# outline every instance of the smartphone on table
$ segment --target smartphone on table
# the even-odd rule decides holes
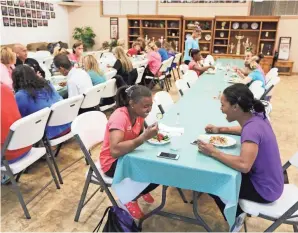
[[[156,156],[158,157],[167,159],[178,160],[179,156],[178,154],[169,153],[165,152],[161,152]]]

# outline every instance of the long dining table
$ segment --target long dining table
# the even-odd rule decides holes
[[[197,139],[199,135],[205,135],[205,126],[209,124],[220,126],[227,126],[238,125],[235,122],[229,123],[220,109],[221,105],[219,97],[223,90],[230,85],[225,78],[227,71],[217,69],[216,74],[204,74],[200,76],[196,82],[164,115],[160,122],[165,125],[172,127],[177,126],[177,115],[179,112],[179,127],[184,127],[184,132],[179,141],[179,150],[173,151],[171,147],[171,143],[163,145],[153,145],[147,142],[142,145],[133,151],[120,158],[119,158],[112,187],[121,201],[121,196],[124,192],[133,193],[132,190],[124,190],[123,185],[129,179],[138,184],[145,184],[139,189],[142,189],[150,183],[159,184],[163,186],[161,204],[151,212],[145,215],[139,222],[139,226],[141,229],[143,221],[155,214],[162,216],[180,220],[203,226],[207,231],[211,231],[210,227],[205,223],[203,219],[198,213],[197,198],[202,193],[206,193],[218,196],[227,204],[224,213],[230,228],[234,225],[239,195],[241,180],[241,173],[212,158],[201,153],[196,145],[192,145],[191,142]],[[165,205],[167,187],[175,187],[193,191],[193,206],[194,218],[190,218],[171,213],[166,212],[162,210]],[[236,140],[236,146],[225,148],[218,148],[223,152],[237,156],[240,154],[240,136],[228,135]],[[156,156],[161,152],[175,153],[179,155],[179,160],[164,159]],[[231,66],[236,65],[243,66],[243,61],[239,60],[230,60],[226,59],[217,61],[224,67],[228,64]],[[126,202],[136,197],[140,190],[137,190]]]

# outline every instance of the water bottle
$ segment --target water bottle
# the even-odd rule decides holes
[[[181,144],[180,146],[181,137],[180,139],[181,135],[181,132],[172,132],[171,135],[171,150],[177,151],[178,149],[179,151]],[[180,127],[180,113],[177,113],[176,118],[175,128],[176,127]]]

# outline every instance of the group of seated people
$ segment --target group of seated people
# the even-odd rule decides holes
[[[206,132],[215,134],[222,133],[241,135],[241,151],[239,156],[230,155],[217,150],[213,145],[199,141],[198,146],[199,151],[215,159],[240,172],[242,176],[242,181],[240,191],[240,198],[246,199],[262,203],[271,203],[278,199],[283,191],[283,175],[279,151],[275,135],[265,113],[265,108],[261,101],[255,100],[253,95],[245,84],[235,84],[225,89],[221,98],[221,111],[226,115],[229,122],[237,121],[240,125],[236,127],[219,127],[211,125],[206,126]],[[1,144],[2,147],[10,127],[16,120],[33,113],[43,108],[48,107],[62,99],[52,85],[43,78],[44,74],[37,61],[27,57],[27,49],[23,46],[17,45],[13,51],[6,47],[1,49]],[[144,122],[151,110],[153,102],[151,90],[142,85],[135,85],[129,86],[124,85],[118,89],[116,97],[116,109],[109,118],[99,158],[102,170],[108,177],[113,177],[116,169],[118,158],[124,156],[138,147],[149,139],[157,135],[158,131],[158,123],[144,128]],[[82,56],[83,44],[74,46],[73,54],[69,55],[62,49],[55,54],[54,65],[61,74],[67,76],[67,85],[69,97],[81,94],[93,86],[105,81],[104,75],[99,69],[97,60],[92,55]],[[133,43],[133,49],[137,51],[146,51],[148,60],[148,67],[147,74],[155,75],[158,71],[163,60],[168,59],[172,51],[167,45],[161,46],[160,42],[152,42],[142,48],[140,43]],[[131,61],[122,47],[116,47],[113,52],[117,60],[114,66],[118,74],[125,80],[133,69]],[[238,74],[248,75],[243,79],[249,82],[263,79],[261,67],[257,65],[261,57],[246,58],[245,65],[247,72],[237,68]],[[190,55],[192,59],[189,63],[189,68],[195,70],[199,75],[213,66],[203,67],[199,65],[202,58],[198,49],[190,49]],[[49,139],[55,138],[70,131],[70,124],[54,127],[47,127],[46,134]],[[27,154],[31,147],[27,147],[16,151],[8,151],[5,155],[10,164],[17,161]],[[131,215],[139,220],[143,215],[136,199],[125,205]],[[155,201],[149,193],[159,185],[151,184],[140,195],[148,204]],[[226,205],[217,197],[213,196],[222,212]],[[74,67],[71,61],[82,62],[84,69]],[[237,218],[243,218],[243,213],[238,205]],[[135,55],[136,51],[130,51],[129,55]]]

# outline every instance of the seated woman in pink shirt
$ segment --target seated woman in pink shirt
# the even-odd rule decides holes
[[[69,54],[68,57],[71,62],[78,63],[78,64],[82,62],[83,53],[84,47],[82,42],[78,42],[74,44],[72,49],[73,51],[73,53]]]
[[[211,66],[201,66],[200,67],[199,62],[203,59],[200,53],[200,50],[196,49],[190,49],[189,54],[192,58],[192,59],[188,65],[189,66],[189,70],[193,70],[197,73],[198,77],[203,73],[209,69],[215,69],[215,67],[210,65]]]
[[[107,124],[103,143],[100,154],[100,163],[102,171],[109,177],[113,177],[116,169],[118,158],[124,156],[138,147],[146,141],[158,134],[158,128],[157,124],[148,127],[144,130],[144,120],[148,115],[152,107],[152,93],[147,87],[140,85],[135,85],[130,87],[124,86],[119,88],[116,95],[116,100],[117,108],[111,115]],[[138,204],[137,199],[126,204],[125,205],[133,218],[140,219],[143,215],[143,214]],[[153,203],[154,199],[149,193],[159,185],[154,184],[150,184],[146,189],[142,191],[141,195],[144,200],[149,203]]]
[[[8,47],[2,47],[0,57],[1,55],[0,72],[0,81],[5,84],[12,90],[13,90],[12,83],[13,85],[12,76],[12,72],[15,67],[14,66],[15,62],[16,64],[16,54]]]

